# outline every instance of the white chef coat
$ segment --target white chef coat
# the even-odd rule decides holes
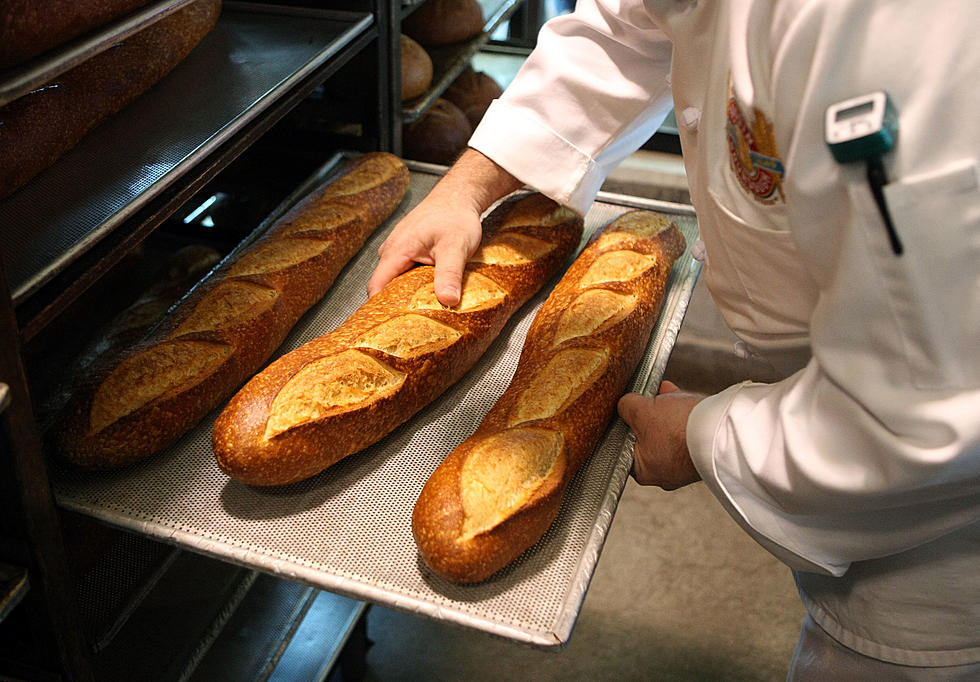
[[[579,0],[575,12],[550,21],[515,81],[491,107],[469,143],[529,185],[585,213],[608,172],[653,134],[672,105],[677,113],[685,162],[707,256],[705,280],[728,324],[752,349],[785,370],[788,378],[773,384],[741,383],[701,402],[689,419],[688,444],[698,471],[724,506],[751,535],[796,571],[803,600],[814,619],[841,643],[869,656],[908,665],[951,665],[980,661],[980,139],[980,43],[980,4],[974,0],[731,0]],[[898,146],[883,159],[890,181],[884,190],[905,254],[894,255],[861,163],[838,164],[824,143],[824,112],[834,103],[877,90],[886,90],[899,111]]]

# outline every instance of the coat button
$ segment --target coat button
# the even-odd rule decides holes
[[[679,123],[686,129],[690,131],[697,131],[701,117],[701,108],[690,106],[681,111],[677,118]]]

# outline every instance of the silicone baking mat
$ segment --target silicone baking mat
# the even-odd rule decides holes
[[[216,466],[209,441],[216,412],[169,450],[128,469],[95,475],[58,471],[54,475],[56,496],[63,506],[198,552],[353,598],[476,629],[543,648],[561,647],[570,637],[631,466],[632,442],[628,429],[617,417],[571,484],[559,516],[545,536],[515,562],[481,585],[457,586],[431,574],[420,561],[410,530],[410,514],[423,484],[442,459],[472,431],[507,386],[517,362],[526,330],[554,281],[517,313],[475,367],[445,394],[383,440],[306,481],[273,489],[253,488],[229,479]],[[288,351],[334,328],[366,299],[365,286],[375,264],[377,249],[395,222],[429,191],[440,176],[437,168],[414,164],[409,194],[395,215],[373,236],[323,300],[301,320],[280,350]],[[700,269],[688,251],[674,264],[662,313],[634,383],[634,390],[657,389]],[[647,208],[671,215],[686,236],[689,249],[698,234],[696,220],[690,207],[602,194],[586,216],[586,236],[631,207]]]

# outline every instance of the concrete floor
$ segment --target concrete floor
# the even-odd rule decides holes
[[[368,616],[368,637],[375,642],[368,653],[368,681],[495,680],[784,680],[804,613],[789,570],[743,533],[701,483],[670,493],[628,481],[569,645],[557,652],[542,651],[473,631],[373,606]],[[733,340],[703,286],[699,282],[665,376],[690,389],[712,392],[745,378],[769,380],[775,377],[767,367],[734,357]],[[642,152],[623,165],[607,182],[607,191],[675,200],[684,193],[683,169],[677,158]]]

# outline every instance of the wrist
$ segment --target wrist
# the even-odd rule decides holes
[[[434,188],[431,193],[454,206],[471,210],[478,216],[491,207],[495,202],[523,185],[519,180],[483,154],[473,149],[467,149]]]

